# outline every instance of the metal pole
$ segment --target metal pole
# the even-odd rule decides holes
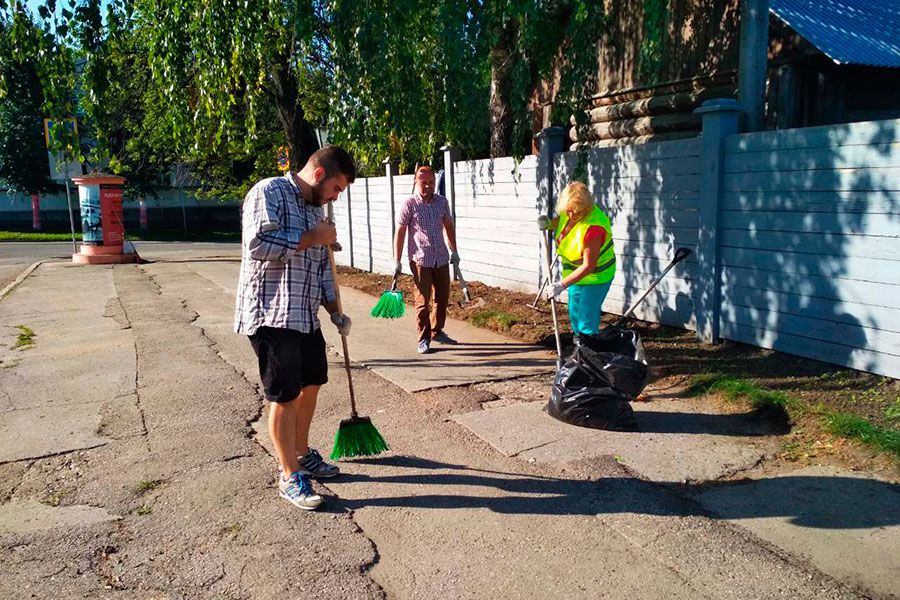
[[[67,201],[71,232],[72,236],[73,254],[77,254],[78,250],[77,251],[76,237],[74,225],[74,221],[70,193],[68,170],[68,163],[66,163],[66,176],[65,181]]]
[[[183,226],[185,239],[187,239],[187,233],[186,214],[184,194],[183,188],[179,188],[181,204],[183,220]]]

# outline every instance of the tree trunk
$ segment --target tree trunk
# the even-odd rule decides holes
[[[507,156],[511,154],[512,136],[512,112],[510,104],[511,75],[516,57],[514,43],[517,32],[517,24],[513,21],[509,21],[504,26],[499,36],[497,45],[491,48],[490,55],[491,74],[490,93],[490,154],[492,158]]]
[[[278,117],[284,131],[289,151],[289,163],[291,171],[299,171],[305,165],[309,158],[318,148],[318,142],[312,126],[305,118],[304,111],[299,100],[299,86],[288,65],[282,65],[273,73],[274,93]]]

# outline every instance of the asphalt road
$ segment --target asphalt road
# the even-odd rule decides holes
[[[69,259],[72,254],[72,242],[0,242],[0,291],[4,288],[33,263],[44,260]],[[216,256],[240,257],[240,245],[236,243],[174,242],[135,242],[135,246],[141,256],[150,260],[164,260],[183,257]]]

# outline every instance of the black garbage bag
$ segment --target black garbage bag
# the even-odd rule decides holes
[[[597,375],[618,391],[633,399],[640,395],[649,380],[649,367],[643,345],[639,333],[633,330],[616,327],[608,327],[593,335],[580,335],[575,338],[577,346],[584,349],[583,355],[590,364],[599,368]]]
[[[648,380],[649,370],[641,340],[637,332],[616,328],[607,328],[597,335],[579,336],[574,351],[555,377],[549,402],[545,409],[553,417],[572,425],[615,431],[637,431],[638,427],[629,402],[640,394]]]

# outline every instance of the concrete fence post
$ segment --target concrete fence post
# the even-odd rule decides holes
[[[720,228],[719,221],[723,191],[724,139],[739,132],[739,121],[743,113],[743,107],[733,99],[713,99],[706,101],[694,112],[702,116],[702,128],[700,158],[699,234],[697,250],[697,276],[694,282],[694,304],[698,339],[708,343],[719,342],[721,298]]]
[[[455,224],[456,220],[456,200],[455,177],[455,168],[454,163],[459,160],[459,151],[450,145],[446,145],[440,148],[443,154],[444,170],[444,177],[445,193],[449,203],[452,216]]]
[[[536,168],[537,202],[535,218],[539,215],[546,215],[552,219],[555,204],[553,191],[554,183],[554,157],[565,150],[565,141],[566,133],[563,127],[547,127],[535,135],[539,151]],[[545,258],[541,255],[539,250],[539,259],[537,272],[538,276],[536,284],[539,287],[542,280],[545,276],[544,271]],[[551,255],[552,251],[547,247],[544,251]],[[545,243],[548,243],[549,236],[544,236]]]
[[[397,174],[393,160],[389,157],[383,160],[385,167],[385,174],[387,178],[390,205],[391,223],[391,239],[393,239],[396,232],[395,213],[394,180],[394,176]],[[371,245],[371,238],[370,240],[370,247]]]

